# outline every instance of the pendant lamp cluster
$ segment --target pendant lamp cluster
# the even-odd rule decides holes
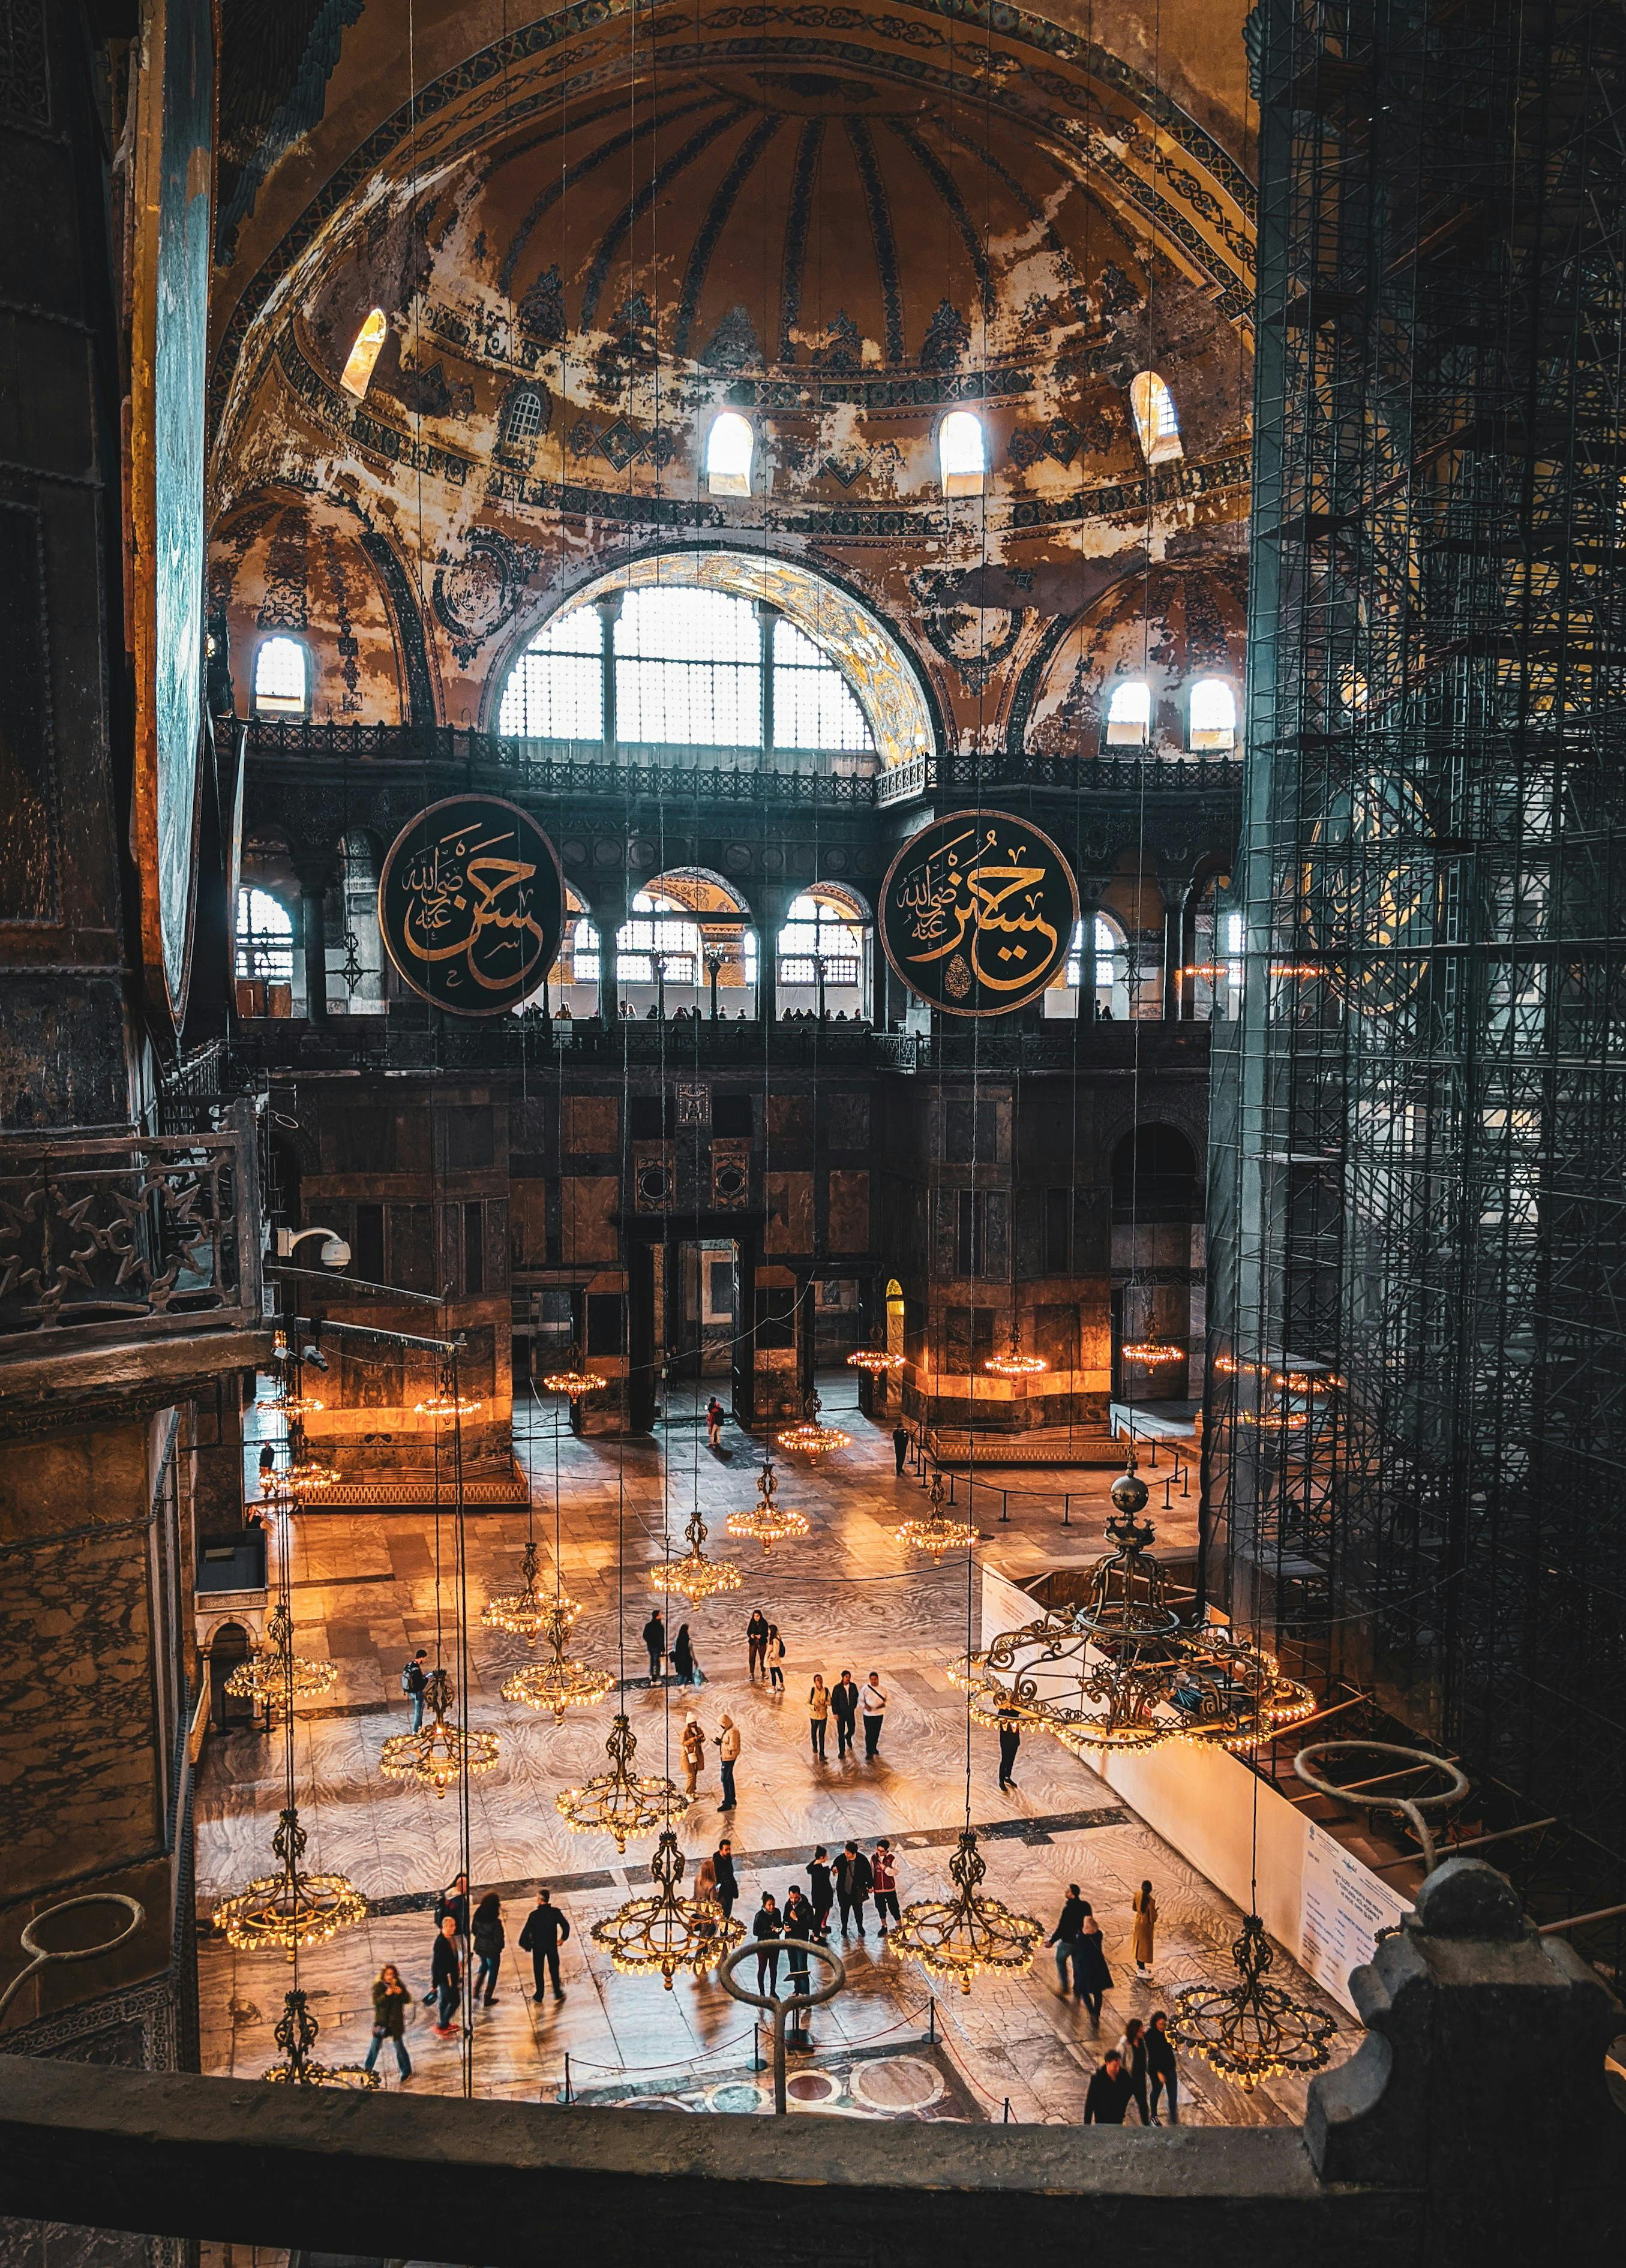
[[[726,1525],[728,1534],[736,1540],[758,1542],[765,1555],[775,1542],[804,1540],[810,1532],[808,1518],[792,1507],[777,1503],[778,1477],[771,1458],[761,1468],[758,1477],[758,1501],[748,1511],[729,1514]]]
[[[907,1518],[894,1532],[895,1541],[906,1550],[918,1550],[938,1561],[950,1551],[969,1550],[977,1539],[975,1528],[950,1519],[944,1511],[946,1491],[941,1469],[933,1472],[928,1491],[928,1514],[924,1518]]]

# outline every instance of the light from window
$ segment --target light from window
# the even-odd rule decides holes
[[[1223,923],[1226,963],[1226,981],[1233,998],[1241,993],[1244,982],[1244,917],[1238,910],[1224,914]]]
[[[570,946],[571,982],[581,983],[598,983],[601,969],[601,949],[599,934],[591,921],[584,917],[576,922],[571,932]]]
[[[508,406],[506,424],[506,438],[513,443],[536,437],[542,431],[543,416],[541,397],[534,389],[524,388],[513,397]]]
[[[1232,750],[1236,744],[1236,702],[1231,686],[1223,679],[1206,678],[1195,681],[1190,692],[1189,746],[1194,752],[1209,750]]]
[[[1130,389],[1131,408],[1142,451],[1149,465],[1182,457],[1184,453],[1176,410],[1170,390],[1160,376],[1151,372],[1142,372],[1132,379]]]
[[[1149,740],[1151,711],[1149,686],[1142,680],[1123,680],[1115,686],[1110,698],[1106,721],[1106,743],[1108,747],[1144,747]]]
[[[304,645],[290,637],[274,636],[262,641],[255,658],[254,696],[256,712],[268,715],[304,716],[307,707],[307,656]]]
[[[773,741],[777,747],[834,751],[864,751],[873,745],[866,717],[849,684],[817,644],[782,615],[775,621],[773,640]]]
[[[604,733],[602,617],[595,608],[586,604],[555,618],[531,639],[508,677],[499,710],[498,727],[500,735],[602,742]]]
[[[706,438],[706,468],[709,492],[713,495],[750,496],[754,438],[750,422],[737,411],[723,411],[714,418]]]
[[[859,988],[861,981],[863,939],[861,917],[852,909],[822,896],[805,892],[792,902],[777,941],[779,982],[787,986],[817,986],[820,964],[822,961],[826,990]]]
[[[235,975],[240,978],[291,984],[293,972],[292,925],[289,913],[275,898],[257,887],[245,887],[238,891],[235,949]]]
[[[939,454],[942,493],[948,497],[982,494],[987,461],[984,433],[980,420],[970,411],[956,410],[943,416],[939,431]]]
[[[751,600],[693,585],[661,585],[629,589],[612,631],[618,743],[762,749],[764,717],[761,625]],[[601,614],[588,602],[557,618],[534,637],[517,660],[504,689],[497,729],[505,735],[596,742],[604,740]],[[864,752],[874,747],[867,717],[843,674],[815,642],[781,617],[775,621],[772,646],[774,741],[787,749]]]
[[[387,320],[381,309],[374,308],[368,315],[358,333],[340,378],[341,386],[358,399],[366,396],[377,361],[388,335]]]

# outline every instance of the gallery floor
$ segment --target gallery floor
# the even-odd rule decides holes
[[[564,1585],[584,1608],[571,1649],[621,1671],[642,1769],[675,1771],[684,1708],[694,1707],[709,1738],[727,1709],[743,1735],[732,1832],[746,1921],[768,1888],[781,1900],[818,1843],[894,1841],[902,1899],[936,1894],[965,1812],[965,1705],[943,1668],[965,1645],[969,1581],[964,1556],[935,1567],[903,1557],[891,1531],[922,1503],[918,1480],[894,1478],[890,1437],[852,1410],[827,1406],[854,1442],[816,1469],[782,1460],[781,1497],[810,1516],[811,1536],[769,1553],[725,1537],[724,1519],[752,1502],[758,1446],[728,1425],[721,1453],[708,1452],[685,1391],[654,1441],[576,1441],[539,1405],[521,1449],[533,1474],[536,1536],[551,1580],[556,1469]],[[1103,1923],[1113,1982],[1097,2035],[1042,1949],[1029,1975],[980,1977],[969,1997],[936,1992],[875,1932],[846,1943],[847,1989],[814,2020],[812,2053],[795,2058],[791,2099],[802,2108],[855,2115],[1077,2122],[1090,2072],[1131,2015],[1149,2016],[1181,1982],[1228,1976],[1238,1911],[1134,1815],[1097,1776],[1046,1737],[1024,1742],[1011,1794],[999,1793],[994,1734],[972,1728],[969,1789],[993,1893],[1053,1927],[1069,1881],[1080,1882]],[[555,1722],[504,1703],[498,1689],[525,1648],[477,1624],[485,1596],[519,1585],[525,1514],[491,1512],[468,1519],[472,1722],[500,1734],[499,1765],[469,1788],[474,1890],[499,1889],[509,1941],[495,2005],[476,2013],[469,2064],[474,2094],[549,2101],[572,2095],[696,2110],[770,2106],[755,2060],[751,2016],[710,1980],[623,1977],[590,1940],[589,1925],[647,1881],[649,1846],[572,1834],[554,1807],[555,1793],[601,1768],[613,1702]],[[434,1896],[460,1867],[461,1804],[381,1777],[381,1743],[408,1723],[399,1670],[416,1646],[436,1646],[435,1536],[431,1515],[308,1513],[293,1522],[295,1645],[337,1663],[336,1687],[297,1717],[297,1765],[308,1867],[345,1872],[370,1899],[369,1918],[299,1962],[325,2061],[359,2060],[370,2041],[370,1984],[384,1961],[397,1962],[414,1995],[408,2038],[415,2090],[459,2092],[466,2080],[461,2044],[436,2039],[426,2007]],[[206,1742],[196,1801],[199,1924],[221,1896],[266,1868],[282,1788],[282,1741],[242,1729]],[[687,1616],[704,1683],[649,1685],[639,1634],[654,1598],[645,1572],[698,1503],[711,1529],[706,1550],[741,1565],[744,1585]],[[277,2058],[272,2033],[291,1977],[281,1957],[243,1955],[200,1929],[203,2069],[250,2075]],[[1012,1498],[1008,1527],[985,1513],[980,1551],[1016,1579],[1099,1556],[1111,1473],[1072,1474],[1072,1526],[1037,1499]],[[879,1670],[891,1703],[877,1759],[812,1760],[805,1703],[813,1672]],[[1302,2116],[1304,2082],[1284,2079],[1248,2095],[1182,2058],[1182,2117],[1190,2123],[1284,2123]],[[565,1999],[536,2002],[514,1940],[543,1881],[574,1926],[564,1958]],[[1138,1981],[1129,1953],[1129,1898],[1143,1877],[1154,1881],[1162,1918],[1153,1978]],[[783,1695],[748,1675],[744,1625],[758,1605],[785,1636]],[[717,1770],[709,1763],[680,1837],[691,1869],[721,1833]],[[452,1653],[451,1523],[442,1521],[440,1625]],[[1164,1542],[1180,1544],[1195,1495],[1158,1520]],[[1280,1953],[1278,1975],[1321,2006],[1333,2004]],[[1335,2059],[1355,2045],[1359,2028],[1341,2013]],[[827,1382],[826,1404],[852,1403],[850,1377]],[[617,1646],[617,1535],[626,1545]]]

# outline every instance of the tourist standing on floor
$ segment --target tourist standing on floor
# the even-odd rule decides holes
[[[1149,2080],[1149,2106],[1152,2124],[1162,2124],[1158,2111],[1160,2096],[1166,2091],[1170,2124],[1179,2124],[1178,2109],[1179,2082],[1174,2043],[1168,2035],[1166,2013],[1161,2010],[1153,2014],[1145,2038],[1147,2070]]]
[[[706,1738],[698,1717],[691,1712],[686,1714],[682,1737],[682,1759],[686,1778],[686,1793],[691,1798],[695,1795],[700,1773],[704,1767]]]
[[[1118,2050],[1111,2050],[1090,2081],[1083,2118],[1084,2123],[1123,2124],[1130,2090]]]
[[[437,1922],[449,1917],[455,1922],[456,1936],[462,1940],[468,1939],[469,1920],[469,1880],[466,1874],[459,1873],[451,1885],[440,1893],[434,1915]]]
[[[775,1901],[771,1892],[764,1892],[758,1911],[752,1918],[752,1937],[758,1940],[779,1938],[783,1933]],[[757,1989],[759,1994],[768,1991],[777,1993],[778,1951],[763,1951],[759,1945],[757,1955]]]
[[[1132,2018],[1126,2022],[1125,2030],[1116,2047],[1128,2086],[1128,2097],[1135,2103],[1142,2127],[1152,2124],[1147,2095],[1148,2054],[1145,2040],[1145,2028],[1141,2019]]]
[[[693,1896],[696,1911],[696,1934],[706,1941],[715,1940],[720,1930],[716,1912],[716,1875],[714,1859],[705,1856],[699,1862],[695,1874]]]
[[[1071,1882],[1058,1922],[1047,1942],[1053,1949],[1062,1997],[1070,1990],[1083,1998],[1083,1937],[1084,1919],[1089,1911],[1078,1885]]]
[[[720,1750],[720,1768],[722,1789],[722,1800],[719,1807],[721,1811],[731,1811],[737,1804],[735,1768],[741,1753],[741,1736],[730,1716],[725,1712],[720,1719],[720,1732],[715,1740]]]
[[[700,1681],[690,1637],[688,1625],[685,1621],[679,1628],[669,1652],[673,1673],[681,1684],[697,1685]]]
[[[864,1905],[873,1884],[873,1870],[868,1859],[860,1852],[854,1841],[849,1840],[833,1865],[842,1933],[846,1936],[851,1922],[855,1922],[859,1936],[866,1935],[863,1917]]]
[[[879,1683],[877,1673],[872,1669],[860,1696],[860,1706],[863,1719],[866,1761],[873,1760],[877,1751],[888,1698]]]
[[[907,1429],[900,1417],[893,1430],[891,1437],[895,1455],[896,1474],[900,1476],[904,1474],[910,1442],[910,1438]]]
[[[859,1696],[859,1690],[849,1668],[844,1670],[831,1695],[831,1710],[837,1721],[839,1761],[854,1744]]]
[[[813,1935],[812,1908],[797,1886],[792,1886],[787,1892],[783,1918],[782,1934],[793,1940],[787,1953],[788,1980],[792,1995],[802,1999],[804,2005],[794,2012],[788,2029],[800,2036],[804,2035],[809,2014],[804,2002],[809,1990],[809,1958],[805,1948]]]
[[[666,1629],[658,1608],[654,1609],[641,1633],[648,1658],[648,1675],[653,1683],[661,1677],[661,1665],[666,1651]]]
[[[1104,1994],[1112,1988],[1112,1977],[1105,1955],[1102,1933],[1088,1902],[1083,1902],[1083,1916],[1080,1933],[1080,1948],[1076,1969],[1079,1978],[1079,1994],[1088,2008],[1094,2028],[1098,2028]]]
[[[1014,1786],[1014,1766],[1021,1738],[1021,1719],[1014,1705],[1008,1699],[1001,1702],[997,1713],[997,1727],[1000,1755],[999,1784],[1000,1792],[1007,1792]]]
[[[783,1694],[785,1683],[782,1665],[786,1649],[777,1624],[770,1622],[767,1628],[765,1655],[768,1674],[770,1691]]]
[[[707,1403],[706,1413],[708,1447],[716,1450],[721,1446],[721,1432],[724,1417],[723,1406],[714,1393]]]
[[[415,1734],[421,1730],[425,1702],[427,1678],[423,1666],[428,1658],[426,1650],[420,1647],[403,1667],[402,1685],[411,1704],[410,1731]]]
[[[472,1928],[472,1948],[479,1964],[472,1992],[472,2000],[489,2007],[496,1998],[496,1988],[506,1938],[499,1898],[494,1891],[484,1896],[474,1914]]]
[[[713,1856],[716,1888],[715,1896],[726,1918],[731,1918],[733,1908],[738,1896],[738,1885],[733,1859],[731,1839],[725,1835]]]
[[[831,1697],[821,1674],[815,1674],[809,1697],[809,1709],[812,1752],[816,1760],[824,1761],[827,1722],[831,1705]]]
[[[462,1964],[457,1943],[457,1926],[454,1916],[448,1911],[444,1917],[434,1941],[432,1961],[432,1989],[427,1998],[435,2001],[437,2008],[436,2031],[444,2039],[453,2036],[453,2020],[460,2005]]]
[[[1145,1879],[1132,1900],[1133,1926],[1132,1952],[1138,1975],[1143,1978],[1149,1975],[1155,1957],[1155,1933],[1157,1909],[1150,1881]]]
[[[832,1877],[826,1846],[817,1846],[812,1860],[806,1867],[810,1887],[810,1899],[815,1929],[821,1940],[827,1940],[829,1933],[829,1918],[834,1901]]]
[[[411,2077],[411,2066],[404,2043],[404,2021],[408,1992],[395,1964],[385,1963],[372,1988],[373,2021],[372,2040],[364,2069],[373,2071],[382,2044],[387,2038],[394,2046],[399,2074],[403,2081]]]
[[[887,1934],[889,1916],[893,1925],[900,1922],[894,1863],[889,1840],[883,1837],[877,1843],[870,1861],[876,1910],[881,1934]]]
[[[762,1666],[768,1629],[766,1619],[759,1608],[754,1609],[746,1626],[748,1650],[748,1674],[754,1678]]]
[[[538,1890],[536,1901],[522,1928],[519,1940],[520,1948],[530,1954],[533,1965],[534,1997],[538,2002],[543,1999],[544,1965],[556,1999],[564,1998],[560,1978],[559,1947],[571,1934],[571,1925],[564,1913],[551,1904],[551,1892],[543,1887]]]

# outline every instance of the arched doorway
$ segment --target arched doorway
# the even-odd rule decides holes
[[[210,1721],[212,1729],[224,1733],[235,1727],[253,1725],[255,1719],[254,1704],[244,1698],[226,1693],[226,1681],[248,1658],[253,1649],[248,1631],[240,1623],[226,1622],[218,1626],[212,1635],[207,1653],[210,1695]]]
[[[1112,1162],[1112,1391],[1115,1398],[1140,1403],[1184,1402],[1201,1388],[1202,1324],[1201,1295],[1194,1287],[1201,1279],[1201,1253],[1193,1233],[1202,1223],[1202,1189],[1198,1160],[1188,1138],[1171,1125],[1154,1123],[1135,1127],[1115,1145]],[[1125,1362],[1126,1344],[1171,1349],[1171,1359],[1150,1363]]]

